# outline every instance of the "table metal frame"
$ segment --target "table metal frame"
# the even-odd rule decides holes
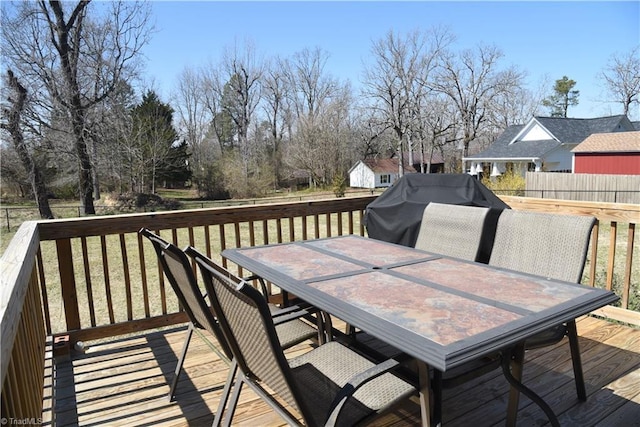
[[[512,354],[523,354],[523,344],[525,339],[548,328],[577,318],[616,300],[615,294],[606,290],[553,280],[432,254],[415,249],[354,235],[321,239],[223,250],[224,257],[290,293],[395,347],[418,360],[423,425],[430,424],[428,365],[442,372],[471,360],[502,350],[504,359],[503,370],[509,381],[542,407],[552,420],[556,417],[546,403],[523,385],[513,383],[508,364],[513,362]],[[372,296],[387,289],[394,291],[380,299]],[[439,424],[440,408],[435,406],[433,422]]]

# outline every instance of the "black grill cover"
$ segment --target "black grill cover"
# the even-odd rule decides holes
[[[487,262],[493,242],[493,235],[495,231],[495,224],[500,213],[504,209],[510,209],[507,205],[477,179],[467,174],[424,174],[416,173],[403,176],[376,199],[368,205],[365,212],[364,221],[369,237],[389,242],[414,247],[425,207],[431,202],[484,207],[492,208],[487,219],[491,237],[487,239],[483,238],[483,242],[478,261]]]

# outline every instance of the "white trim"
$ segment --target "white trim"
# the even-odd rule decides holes
[[[537,160],[542,160],[542,157],[516,157],[496,158],[492,158],[488,157],[486,158],[463,158],[463,161],[470,161],[479,163],[492,162],[500,161],[504,162],[508,162],[527,161],[534,162]]]
[[[508,144],[509,145],[521,140],[522,136],[529,132],[532,128],[536,124],[542,128],[551,138],[551,139],[556,141],[561,142],[557,137],[538,121],[536,117],[533,117],[521,130]]]

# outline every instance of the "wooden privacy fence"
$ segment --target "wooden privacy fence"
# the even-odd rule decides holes
[[[574,174],[570,173],[526,172],[525,193],[527,197],[536,197],[550,199],[558,199],[569,200],[640,204],[640,176],[634,175]]]

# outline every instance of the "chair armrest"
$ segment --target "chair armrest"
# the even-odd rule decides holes
[[[309,314],[307,310],[296,308],[298,307],[291,307],[297,310],[291,310],[285,313],[276,312],[275,314],[272,314],[274,325],[278,325],[289,322],[289,321],[301,318]]]
[[[283,315],[290,314],[288,313],[304,310],[308,312],[314,312],[314,308],[310,306],[302,305],[292,305],[294,306],[289,306],[282,308],[278,306],[274,306],[272,307],[276,307],[277,311],[271,312],[272,317],[277,317]]]
[[[269,295],[266,286],[265,282],[263,278],[257,275],[253,275],[246,277],[241,279],[241,280],[246,282],[254,280],[258,280],[260,284],[261,290],[263,295],[265,299],[268,299]]]
[[[340,413],[348,399],[361,387],[376,378],[394,369],[400,365],[400,363],[394,359],[388,359],[351,378],[347,384],[345,384],[332,402],[330,415],[325,424],[326,427],[333,427],[336,423],[339,417]]]

